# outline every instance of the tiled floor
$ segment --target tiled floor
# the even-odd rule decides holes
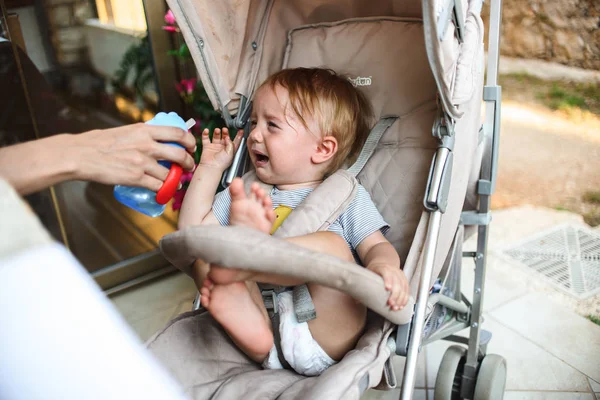
[[[110,297],[113,302],[127,321],[139,336],[141,340],[145,341],[168,322],[176,316],[192,309],[192,305],[196,292],[196,288],[192,280],[184,274],[178,273],[150,283],[138,288]]]
[[[572,307],[565,304],[563,295],[528,271],[504,258],[499,250],[532,234],[565,222],[580,223],[580,217],[567,213],[525,207],[495,213],[490,238],[488,273],[486,278],[483,328],[494,333],[487,352],[503,355],[507,361],[508,371],[505,400],[600,400],[600,327],[575,313]],[[113,301],[142,339],[146,339],[177,314],[189,310],[196,292],[192,280],[182,275],[174,275],[162,280],[114,297]],[[432,400],[437,370],[445,350],[451,343],[437,342],[423,348],[418,365],[414,399]],[[462,289],[466,295],[472,290],[473,272],[472,264],[466,259],[463,270]],[[368,391],[362,399],[399,399],[399,389],[387,392]],[[395,361],[397,375],[401,378],[404,359],[396,356]],[[474,249],[473,241],[465,243],[465,250]]]

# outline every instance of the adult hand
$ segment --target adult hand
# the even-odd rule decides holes
[[[76,179],[93,181],[113,185],[118,184],[130,186],[140,186],[155,191],[159,190],[168,174],[169,170],[156,162],[160,160],[167,160],[178,164],[187,170],[191,170],[195,167],[192,155],[196,147],[195,137],[182,129],[171,127],[153,126],[140,123],[106,130],[95,130],[76,135],[68,135],[71,140],[70,149],[67,155],[74,158]],[[166,144],[160,142],[175,142],[184,146],[185,150],[179,147]]]

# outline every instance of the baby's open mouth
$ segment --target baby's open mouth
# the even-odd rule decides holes
[[[258,166],[262,166],[267,164],[269,160],[269,157],[261,152],[255,151],[254,152],[256,159],[256,165]]]

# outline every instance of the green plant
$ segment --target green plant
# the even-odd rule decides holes
[[[147,34],[139,43],[131,46],[123,56],[120,62],[119,68],[116,72],[112,83],[114,88],[118,91],[124,91],[130,80],[130,76],[133,72],[133,86],[136,96],[143,98],[146,89],[154,79],[154,73],[152,61],[152,52],[148,36]]]
[[[587,316],[588,319],[594,323],[598,325],[600,325],[600,317],[596,316],[590,314],[590,315]]]
[[[598,226],[600,225],[600,210],[596,210],[595,212],[589,212],[585,213],[582,215],[585,223],[593,227]]]
[[[209,129],[210,135],[215,128],[225,126],[225,123],[220,113],[214,109],[206,92],[200,80],[195,77],[184,79],[174,85],[185,103],[191,106],[194,114],[193,116],[197,121],[196,131],[200,132],[204,129]],[[178,48],[168,51],[168,55],[175,57],[181,64],[189,63],[192,59],[189,49],[186,43],[182,41],[182,43]],[[163,27],[163,30],[176,34],[180,34],[180,30],[176,25],[176,21],[173,13],[169,10],[165,16],[165,21],[167,25]],[[199,150],[201,145],[200,140],[198,140]]]
[[[211,102],[201,81],[195,77],[184,79],[174,85],[185,104],[190,106],[193,114],[185,117],[191,117],[196,120],[196,124],[192,131],[196,135],[197,149],[194,155],[196,164],[198,164],[202,150],[201,133],[204,129],[208,129],[211,141],[213,132],[217,128],[223,127],[226,125],[220,112],[216,111],[213,107]],[[189,49],[184,41],[178,48],[168,52],[168,55],[175,57],[178,62],[183,65],[190,62],[192,59]],[[180,208],[188,186],[191,179],[191,174],[184,174],[181,181],[182,185],[182,189],[176,193],[176,201],[174,201],[172,206],[175,211]],[[165,21],[167,25],[163,27],[163,30],[175,34],[179,34],[180,30],[176,27],[176,21],[173,13],[169,10],[165,16]],[[234,135],[237,133],[233,130],[230,134]]]
[[[588,191],[583,195],[583,199],[585,202],[592,203],[600,204],[600,191]]]
[[[532,97],[542,104],[555,110],[563,110],[568,111],[574,109],[579,109],[591,112],[593,114],[600,115],[600,85],[588,83],[581,83],[562,81],[549,81],[541,79],[525,73],[514,73],[499,76],[499,81],[503,88],[503,98],[507,99],[516,98],[521,99],[528,96]]]

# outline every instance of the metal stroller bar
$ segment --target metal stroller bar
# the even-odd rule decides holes
[[[500,116],[501,88],[497,84],[502,0],[491,0],[486,86],[484,88],[484,99],[486,103],[486,111],[484,129],[486,144],[482,163],[481,178],[478,183],[478,191],[480,195],[479,214],[486,217],[478,227],[477,238],[477,250],[475,256],[475,277],[467,356],[463,372],[461,388],[461,396],[465,398],[472,398],[474,392],[481,355],[485,355],[486,345],[491,336],[481,330],[483,304],[482,293],[484,292],[487,257],[486,253],[489,233],[490,209],[490,197],[495,190],[498,165],[498,153],[500,129]]]
[[[441,211],[435,211],[431,213],[428,228],[428,233],[424,248],[424,256],[423,269],[419,285],[411,335],[403,378],[401,397],[402,400],[412,400],[415,381],[417,359],[421,344],[421,339],[425,322],[427,302],[429,291],[429,283],[432,275],[435,256],[435,251],[437,246],[442,214]]]

